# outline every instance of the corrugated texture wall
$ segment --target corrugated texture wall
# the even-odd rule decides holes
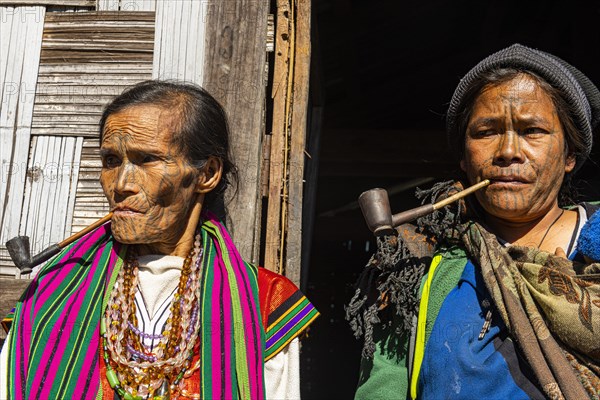
[[[0,127],[0,149],[1,169],[0,192],[0,275],[14,275],[14,268],[4,245],[7,240],[19,234],[19,229],[27,169],[27,162],[30,143],[31,125],[40,53],[45,12],[45,7],[20,7],[2,6],[0,10],[1,23],[0,28],[0,79],[1,84]]]
[[[9,224],[2,223],[4,228],[0,248],[0,275],[15,275],[15,270],[3,246],[4,242],[18,233],[29,235],[33,254],[81,229],[108,212],[108,205],[99,183],[100,168],[98,124],[103,106],[127,87],[152,76],[155,12],[49,12],[41,15],[36,52],[39,59],[39,76],[37,63],[31,75],[28,96],[30,108],[29,120],[22,123],[30,134],[25,138],[9,119],[3,118],[2,141],[18,136],[25,147],[17,153],[3,143],[3,161],[12,157],[21,161],[21,185],[12,184],[15,195],[11,201],[15,203],[7,214],[12,218]],[[32,56],[11,46],[15,54],[27,59],[31,69]],[[30,23],[13,29],[33,30]],[[27,44],[36,47],[32,39]],[[6,173],[16,174],[14,169]]]

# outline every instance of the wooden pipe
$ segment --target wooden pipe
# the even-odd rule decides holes
[[[370,230],[377,236],[391,233],[393,229],[403,224],[429,214],[489,185],[490,181],[486,179],[445,199],[433,204],[427,204],[416,208],[392,215],[390,209],[387,193],[383,188],[372,189],[363,193],[359,197],[359,203],[365,219]]]
[[[27,274],[32,272],[33,267],[46,261],[57,254],[63,249],[70,244],[107,222],[112,218],[113,212],[107,213],[107,215],[93,223],[79,232],[71,236],[56,244],[51,245],[35,256],[31,258],[29,247],[29,236],[18,236],[13,238],[6,242],[7,249],[12,260],[19,269],[21,274]]]

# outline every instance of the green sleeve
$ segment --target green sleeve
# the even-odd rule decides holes
[[[408,395],[409,384],[408,379],[408,366],[407,362],[408,336],[400,336],[395,331],[398,322],[396,317],[391,325],[379,324],[374,328],[374,337],[376,348],[373,360],[362,359],[361,363],[358,387],[355,396],[355,400],[406,399]]]

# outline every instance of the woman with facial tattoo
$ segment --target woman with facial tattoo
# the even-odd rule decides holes
[[[348,309],[348,317],[357,336],[364,336],[365,343],[357,399],[526,399],[597,399],[600,391],[600,265],[582,257],[576,245],[581,228],[599,206],[588,204],[573,207],[568,191],[571,177],[588,159],[592,146],[593,131],[600,121],[600,92],[580,71],[553,55],[516,44],[484,59],[461,80],[449,105],[447,117],[448,138],[464,174],[460,180],[437,184],[430,190],[416,193],[426,201],[434,202],[464,187],[488,180],[492,183],[466,200],[417,220],[416,226],[403,224],[394,235],[384,237],[359,282],[376,282],[376,286],[360,285]]]
[[[14,399],[228,399],[299,398],[299,336],[319,314],[305,297],[287,278],[244,262],[217,215],[225,188],[236,178],[236,169],[230,160],[228,127],[224,110],[205,90],[189,84],[147,81],[126,90],[106,107],[100,122],[102,169],[100,181],[113,213],[112,220],[69,246],[42,268],[17,305],[11,331],[2,352],[2,372],[6,378],[0,397]]]

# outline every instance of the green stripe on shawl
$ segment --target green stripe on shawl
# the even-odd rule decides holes
[[[109,226],[105,225],[69,246],[42,268],[17,304],[9,348],[10,365],[9,378],[9,398],[72,398],[81,397],[75,392],[87,386],[92,391],[88,394],[95,396],[98,386],[97,361],[98,349],[90,347],[90,343],[99,342],[95,335],[101,312],[101,300],[105,292],[106,276],[113,247]],[[23,358],[27,349],[21,347],[30,344],[28,359]],[[80,378],[81,373],[85,374],[83,383]],[[104,246],[102,252],[98,254],[100,246]],[[28,328],[24,331],[26,323]]]

